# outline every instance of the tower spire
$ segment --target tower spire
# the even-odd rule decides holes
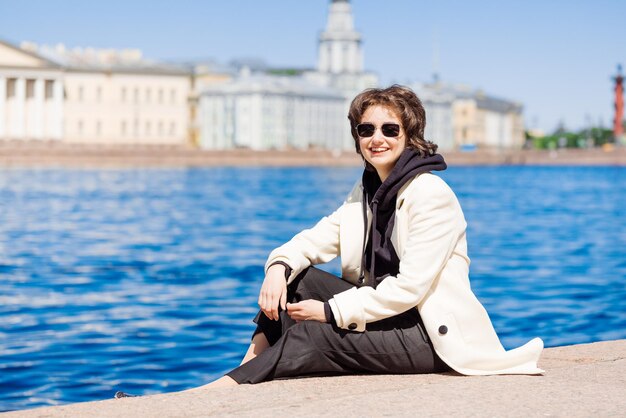
[[[623,128],[624,106],[624,95],[623,82],[624,78],[622,74],[622,69],[621,65],[618,65],[617,70],[617,74],[614,78],[615,84],[614,93],[615,91],[615,103],[614,101],[615,111],[613,131],[616,142],[622,138],[624,132]]]
[[[363,71],[363,60],[361,48],[361,35],[355,30],[350,2],[347,0],[332,0],[330,5],[327,23],[325,31],[321,33],[319,40],[318,59],[318,71],[324,73],[331,73],[335,74],[348,73],[359,73]]]

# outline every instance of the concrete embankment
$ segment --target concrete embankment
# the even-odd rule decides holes
[[[291,417],[318,416],[477,416],[532,416],[591,417],[624,416],[626,409],[626,339],[545,349],[539,364],[546,374],[539,376],[462,376],[455,374],[356,376],[297,379],[277,381],[254,385],[244,385],[232,388],[208,390],[192,393],[186,392],[73,404],[6,413],[1,416],[26,418],[41,417],[204,417],[208,416]]]
[[[173,167],[250,166],[362,166],[362,159],[353,151],[335,152],[324,150],[251,151],[245,150],[208,151],[190,147],[174,146],[141,146],[68,144],[49,142],[35,142],[0,141],[0,168],[98,168]],[[480,150],[472,152],[441,152],[450,166],[469,165],[595,165],[626,166],[626,148],[618,147],[611,149],[566,149],[549,151],[533,150],[508,151],[504,150]]]

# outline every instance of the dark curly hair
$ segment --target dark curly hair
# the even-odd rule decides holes
[[[436,153],[438,146],[424,138],[424,131],[426,123],[426,117],[424,108],[419,98],[410,88],[395,84],[384,89],[376,88],[366,89],[354,98],[349,109],[348,117],[351,127],[351,133],[354,139],[357,153],[361,154],[359,143],[359,137],[356,131],[356,127],[361,121],[363,115],[369,107],[379,105],[393,110],[400,119],[406,138],[406,146],[416,149],[423,158]]]

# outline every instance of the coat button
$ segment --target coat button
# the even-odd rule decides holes
[[[438,330],[439,334],[443,335],[447,334],[448,330],[447,326],[443,325],[441,325]]]
[[[357,324],[355,323],[351,323],[348,327],[349,330],[353,330],[357,328]]]

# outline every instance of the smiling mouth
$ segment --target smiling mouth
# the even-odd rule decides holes
[[[389,150],[389,148],[377,147],[375,148],[370,148],[370,151],[374,154],[379,154],[384,152],[388,150]]]

